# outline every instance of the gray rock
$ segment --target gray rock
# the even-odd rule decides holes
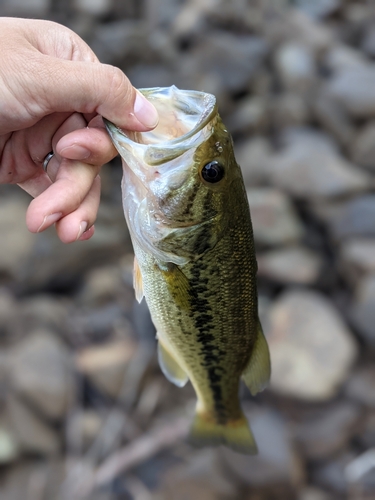
[[[339,403],[317,412],[301,423],[296,426],[294,436],[304,456],[311,460],[324,460],[345,448],[352,437],[361,416],[361,412],[358,406],[348,403]]]
[[[312,481],[319,486],[326,488],[341,495],[345,495],[347,488],[347,484],[345,472],[347,466],[350,464],[354,457],[351,453],[345,453],[330,461],[319,464],[312,472]]]
[[[245,184],[248,188],[258,185],[266,183],[269,177],[268,164],[272,151],[271,145],[268,139],[262,136],[255,136],[245,142],[235,145],[235,153],[236,159],[241,168]]]
[[[75,392],[73,373],[73,367],[70,355],[65,346],[51,332],[41,330],[28,334],[30,335],[12,350],[10,366],[11,370],[10,376],[12,387],[16,393],[26,399],[45,416],[52,419],[62,419],[71,406]]]
[[[259,409],[246,412],[249,421],[258,446],[259,452],[257,456],[244,456],[227,449],[220,450],[220,456],[226,473],[233,476],[244,485],[255,487],[264,487],[268,485],[298,485],[302,479],[302,471],[300,462],[290,442],[286,423],[278,413],[267,409]]]
[[[269,124],[269,103],[266,98],[258,96],[245,97],[240,101],[235,111],[225,120],[227,128],[233,133],[239,132],[244,133],[260,133],[265,130],[266,130]]]
[[[375,448],[375,411],[367,413],[365,417],[362,428],[360,433],[358,433],[358,438],[365,449]]]
[[[87,15],[96,16],[102,16],[106,14],[110,11],[112,2],[111,0],[74,0],[74,2],[76,9]]]
[[[276,392],[310,401],[323,401],[329,399],[336,393],[338,388],[347,378],[349,370],[357,355],[357,346],[350,332],[340,316],[328,298],[316,292],[296,289],[283,293],[275,302],[269,313],[269,329],[266,333],[271,353],[272,369],[271,386]]]
[[[49,8],[50,8],[51,0],[29,0],[27,3],[22,0],[3,0],[2,11],[2,15],[10,16],[27,17],[42,17],[46,18]]]
[[[359,66],[365,66],[368,64],[368,60],[365,58],[361,52],[347,45],[335,43],[325,54],[323,60],[325,66],[332,72],[336,73],[342,70],[350,68],[355,68]]]
[[[7,402],[7,414],[12,431],[17,441],[17,443],[21,451],[35,453],[48,456],[54,456],[58,454],[60,450],[60,439],[57,432],[53,428],[49,426],[34,413],[23,401],[12,395],[10,395]]]
[[[375,274],[366,276],[359,282],[355,291],[355,297],[351,312],[351,318],[358,332],[364,339],[367,342],[371,345],[375,345],[375,330],[374,326],[375,316]]]
[[[255,240],[257,244],[266,245],[279,245],[297,242],[303,237],[304,229],[292,205],[286,196],[281,192],[275,189],[269,188],[259,188],[257,189],[251,189],[247,191],[250,207],[253,225]]]
[[[296,0],[295,5],[304,12],[308,15],[314,18],[322,18],[327,16],[333,13],[338,10],[342,3],[341,0],[314,0],[314,2],[307,0]]]
[[[308,46],[304,46],[297,42],[288,42],[277,49],[275,57],[275,63],[279,76],[279,77],[285,88],[292,90],[297,90],[302,91],[307,89],[315,82],[316,72],[313,52]]]
[[[370,178],[366,173],[359,171],[344,158],[339,155],[333,148],[329,147],[325,137],[308,130],[301,130],[289,136],[288,143],[279,153],[275,154],[270,164],[271,178],[276,185],[293,195],[301,198],[330,197],[338,196],[363,190],[369,186]]]
[[[359,132],[352,146],[352,157],[353,161],[363,166],[375,171],[375,122],[371,121]]]
[[[76,357],[76,366],[79,372],[86,376],[99,390],[113,398],[118,397],[124,385],[126,369],[136,350],[136,344],[130,339],[117,340],[97,346],[88,347],[81,350]]]
[[[348,273],[348,269],[352,268],[357,274],[371,273],[375,273],[375,238],[352,238],[343,242],[340,248],[340,258],[344,272]]]
[[[15,438],[8,428],[4,426],[0,426],[0,464],[5,465],[14,462],[18,458],[19,454],[19,450],[17,442]]]
[[[340,70],[333,77],[328,84],[327,90],[333,98],[337,100],[353,117],[360,118],[370,118],[375,116],[375,89],[373,84],[375,76],[375,65],[369,63],[367,66],[361,65],[357,65]]]
[[[370,57],[373,58],[375,55],[375,26],[372,22],[367,28],[364,35],[361,45],[362,50]]]
[[[258,274],[281,283],[292,284],[299,284],[303,285],[312,284],[317,281],[322,268],[322,260],[320,256],[314,252],[304,247],[287,247],[287,248],[268,251],[257,255],[258,267]]]
[[[299,126],[303,125],[308,122],[310,115],[309,109],[305,99],[297,93],[289,92],[285,92],[280,95],[275,97],[271,104],[271,109],[272,115],[271,122],[280,128]]]
[[[370,239],[375,236],[375,195],[371,194],[364,194],[352,198],[344,202],[326,206],[316,207],[316,213],[326,222],[333,237],[338,240],[351,239],[362,239],[366,238]]]
[[[304,487],[300,492],[298,498],[298,500],[335,500],[334,497],[325,491],[315,487]]]
[[[346,387],[346,393],[350,398],[363,404],[370,407],[375,408],[375,367],[370,365],[370,366],[361,367],[356,371],[354,373],[349,380]]]

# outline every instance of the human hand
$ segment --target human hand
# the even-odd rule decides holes
[[[117,68],[100,63],[93,52],[81,38],[66,27],[48,21],[0,18],[0,184],[9,183],[17,184],[34,197],[29,206],[26,217],[27,226],[31,232],[40,232],[55,223],[58,235],[63,242],[89,239],[94,233],[93,225],[98,209],[100,194],[100,179],[98,175],[100,168],[117,154],[104,127],[101,115],[122,128],[138,131],[149,130],[156,126],[158,118],[155,108],[138,92],[134,89],[124,74]],[[47,174],[43,168],[43,160],[51,150],[55,153],[48,165]]]

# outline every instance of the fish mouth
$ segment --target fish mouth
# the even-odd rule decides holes
[[[159,114],[159,123],[154,130],[146,132],[137,132],[122,130],[108,120],[103,120],[116,148],[129,166],[133,170],[131,161],[127,162],[129,153],[137,158],[145,167],[160,166],[177,158],[191,149],[197,147],[212,134],[213,128],[210,123],[217,112],[216,98],[211,94],[190,90],[181,90],[174,86],[164,87],[140,89],[141,93],[155,106]]]

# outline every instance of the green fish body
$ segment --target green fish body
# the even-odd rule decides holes
[[[196,414],[191,433],[191,440],[198,445],[224,444],[242,453],[256,453],[256,444],[242,411],[238,394],[241,376],[253,395],[266,387],[271,373],[268,347],[259,322],[256,283],[257,268],[249,207],[240,168],[234,157],[232,141],[218,114],[214,96],[200,92],[184,91],[172,87],[142,90],[143,94],[159,109],[160,123],[154,131],[145,133],[123,132],[110,123],[106,124],[113,141],[123,159],[124,172],[123,187],[124,210],[132,238],[135,254],[134,280],[137,300],[145,296],[157,333],[159,362],[163,372],[170,381],[181,387],[190,379],[197,396]]]

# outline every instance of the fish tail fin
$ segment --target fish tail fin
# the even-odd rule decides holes
[[[195,446],[201,447],[206,446],[213,446],[224,445],[239,453],[251,455],[258,452],[257,446],[253,435],[246,418],[243,414],[239,419],[229,421],[224,424],[217,423],[210,418],[206,418],[205,414],[201,413],[196,413],[191,430],[189,438],[189,442]]]

